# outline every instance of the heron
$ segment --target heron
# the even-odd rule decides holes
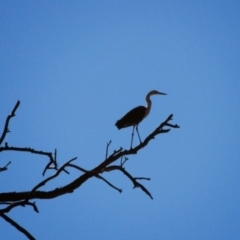
[[[139,138],[140,143],[142,143],[139,133],[138,128],[138,124],[146,117],[147,117],[151,109],[152,101],[151,103],[150,97],[153,95],[166,95],[166,93],[163,93],[156,90],[151,90],[146,96],[147,107],[141,106],[136,107],[131,110],[120,119],[117,121],[115,125],[119,130],[126,127],[133,126],[131,141],[131,148],[132,150],[132,145],[134,133],[135,127]]]

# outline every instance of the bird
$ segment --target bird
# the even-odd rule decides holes
[[[168,95],[165,93],[163,93],[156,90],[151,90],[146,96],[146,100],[147,104],[146,107],[142,106],[139,106],[134,108],[127,113],[120,119],[115,123],[115,125],[120,131],[120,129],[128,127],[133,126],[133,128],[131,140],[131,144],[130,148],[132,149],[132,145],[134,133],[134,131],[135,127],[139,138],[140,143],[142,143],[139,133],[138,128],[139,123],[146,117],[147,117],[151,109],[152,102],[151,101],[150,97],[153,95]]]

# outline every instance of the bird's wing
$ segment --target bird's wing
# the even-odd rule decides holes
[[[146,109],[147,108],[143,106],[139,106],[131,110],[119,120],[117,121],[115,125],[120,129],[123,128],[136,125],[140,123],[143,119],[145,115]]]

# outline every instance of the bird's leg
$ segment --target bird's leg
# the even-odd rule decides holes
[[[139,133],[138,128],[138,124],[136,127],[137,132],[140,142],[141,143],[142,143]]]
[[[135,126],[133,126],[133,128],[131,140],[131,145],[130,149],[132,149],[132,145],[134,133],[134,130]]]

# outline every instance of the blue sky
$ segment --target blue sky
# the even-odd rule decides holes
[[[41,213],[37,214],[29,207],[14,209],[9,215],[38,239],[149,239],[180,240],[184,239],[201,240],[240,240],[240,151],[239,144],[240,126],[240,66],[240,3],[236,1],[207,1],[14,1],[0,1],[0,67],[1,95],[0,122],[2,129],[6,118],[18,100],[22,101],[16,116],[10,123],[10,132],[6,138],[9,146],[30,147],[48,152],[58,148],[58,161],[60,165],[73,157],[79,157],[75,163],[89,170],[104,160],[106,144],[111,138],[110,152],[121,147],[130,148],[131,128],[119,130],[113,124],[133,107],[145,104],[145,95],[152,89],[167,92],[168,96],[152,96],[153,106],[150,114],[138,127],[143,139],[173,112],[173,121],[182,127],[159,136],[135,156],[131,156],[126,165],[127,170],[134,176],[151,177],[151,182],[143,182],[153,196],[153,201],[138,189],[132,189],[132,183],[119,173],[108,173],[103,176],[124,191],[120,194],[99,180],[91,179],[72,194],[48,201],[35,200]],[[4,166],[8,161],[12,162],[8,171],[0,173],[0,191],[24,191],[30,189],[43,179],[41,173],[48,160],[30,154],[0,153],[0,166]],[[78,176],[79,172],[72,169],[70,175],[65,174],[40,190],[48,190],[63,186]],[[26,239],[1,218],[2,235],[7,239]],[[136,136],[134,145],[139,144]]]

